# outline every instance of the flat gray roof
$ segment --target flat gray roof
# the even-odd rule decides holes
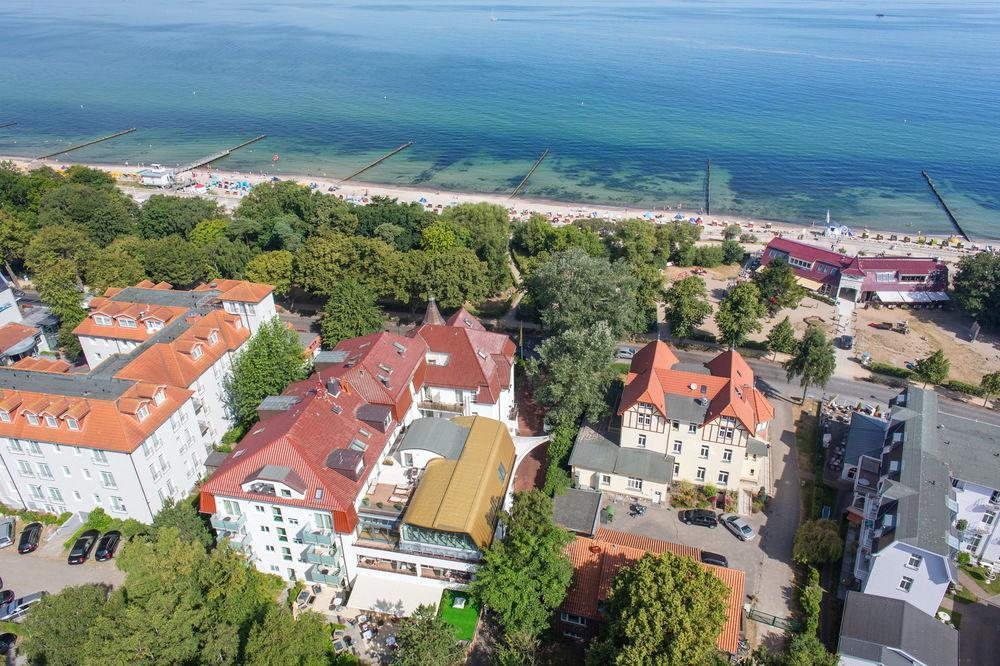
[[[600,492],[590,490],[570,488],[553,499],[553,518],[555,523],[576,533],[588,536],[592,536],[596,531],[602,496]]]
[[[889,424],[886,420],[854,411],[852,415],[849,429],[845,444],[844,463],[857,466],[859,458],[863,455],[880,458]]]
[[[843,614],[838,652],[844,655],[884,664],[911,663],[900,658],[901,652],[930,666],[958,666],[959,632],[902,600],[849,591]]]
[[[399,447],[399,452],[414,449],[428,450],[450,460],[458,460],[469,434],[470,428],[459,425],[447,419],[432,417],[414,419],[410,425]]]
[[[709,408],[710,402],[706,397],[693,398],[671,394],[664,394],[667,413],[670,419],[701,424],[705,422],[705,418]]]
[[[216,290],[191,291],[163,290],[135,287],[127,287],[108,300],[119,302],[139,303],[160,306],[167,306],[193,308],[206,305],[219,296],[223,292]]]

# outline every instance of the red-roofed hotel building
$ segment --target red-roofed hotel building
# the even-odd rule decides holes
[[[753,371],[736,351],[726,351],[703,365],[681,363],[667,345],[657,340],[645,346],[633,358],[612,426],[606,429],[584,426],[580,431],[569,461],[576,487],[644,498],[656,503],[666,500],[671,483],[682,480],[700,484],[711,484],[728,491],[743,487],[753,490],[768,484],[768,428],[775,411],[756,386]]]

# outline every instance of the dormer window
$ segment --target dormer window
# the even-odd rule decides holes
[[[218,336],[217,332],[213,330],[213,331],[210,332],[208,339],[210,345],[215,345],[218,341]]]
[[[147,320],[146,325],[148,331],[153,332],[159,330],[163,328],[163,323],[157,320]]]
[[[143,420],[150,414],[146,405],[141,405],[136,411],[136,416],[139,421]]]
[[[234,321],[234,325],[237,330],[241,330],[243,328],[242,319],[238,319]]]
[[[94,323],[100,326],[112,326],[112,319],[105,315],[98,314],[93,316]]]
[[[52,428],[58,428],[58,422],[55,416],[47,415],[46,414],[45,419],[46,426]]]
[[[66,423],[69,430],[75,431],[79,431],[80,429],[79,423],[77,419],[73,418],[66,418]]]
[[[26,411],[25,416],[29,424],[35,426],[39,425],[39,420],[37,415],[33,413],[27,412]]]
[[[0,422],[9,423],[11,422],[11,416],[9,412],[5,410],[0,410]]]
[[[200,346],[201,345],[197,345],[192,348],[192,352],[191,352],[193,359],[198,360],[202,355],[202,350]]]
[[[120,317],[118,320],[120,326],[124,328],[136,328],[136,322],[134,319],[127,317]]]
[[[165,398],[165,392],[163,388],[158,388],[154,394],[153,401],[158,406],[164,402]]]

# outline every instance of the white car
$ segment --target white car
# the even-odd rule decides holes
[[[617,358],[626,360],[634,358],[637,351],[635,348],[625,347],[618,350],[616,354]]]
[[[754,539],[758,536],[755,531],[742,517],[735,515],[731,515],[723,519],[723,524],[738,538],[743,541],[749,541]]]

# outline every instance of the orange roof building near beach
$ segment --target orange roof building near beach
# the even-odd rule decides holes
[[[554,623],[559,634],[572,639],[588,639],[596,636],[605,620],[602,608],[608,598],[612,581],[620,569],[636,562],[648,553],[657,554],[668,552],[699,561],[700,549],[620,532],[601,527],[593,538],[579,536],[565,548],[574,569],[573,580]],[[729,591],[726,601],[726,621],[717,640],[717,646],[722,652],[737,653],[740,635],[745,583],[745,574],[741,570],[706,564],[701,564],[725,584]]]
[[[648,499],[657,504],[666,499],[670,483],[680,480],[713,485],[724,490],[736,490],[743,486],[752,491],[768,484],[768,427],[775,410],[756,387],[753,371],[737,351],[725,351],[704,365],[681,363],[667,345],[657,340],[645,346],[634,356],[616,412],[610,424],[582,426],[569,461],[576,486]]]
[[[263,285],[200,287],[196,290],[173,290],[169,284],[144,282],[132,287],[110,290],[90,301],[88,317],[75,329],[91,368],[81,371],[58,359],[24,358],[8,368],[0,368],[0,456],[7,471],[0,476],[0,500],[6,505],[47,512],[88,511],[100,506],[116,517],[150,521],[168,499],[182,499],[205,473],[206,460],[221,437],[232,425],[222,386],[234,356],[253,333],[248,321],[258,325],[261,320],[230,311],[228,294],[260,296],[254,307],[255,317],[275,313],[270,287]]]

